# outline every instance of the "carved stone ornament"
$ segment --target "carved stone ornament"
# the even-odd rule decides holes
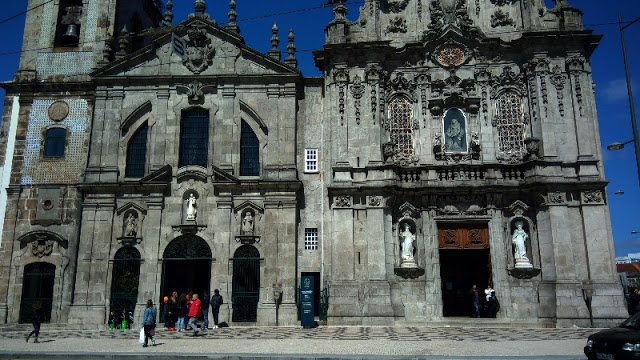
[[[603,198],[602,193],[600,190],[591,190],[587,191],[583,191],[583,199],[584,203],[601,203],[603,202]]]
[[[414,268],[405,268],[397,267],[399,268],[394,268],[394,274],[401,277],[405,279],[415,279],[425,274],[425,269],[416,267]]]
[[[351,205],[351,197],[348,195],[339,195],[341,196],[336,196],[335,201],[335,206],[338,207],[350,207]]]
[[[394,13],[398,13],[404,10],[407,6],[409,2],[409,0],[381,0],[381,4],[382,4],[384,8]]]
[[[212,64],[212,60],[215,54],[215,50],[206,32],[203,28],[195,26],[187,29],[187,35],[188,39],[185,39],[186,45],[185,56],[182,63],[191,71],[196,74],[199,74],[208,68]]]
[[[513,0],[490,0],[490,2],[494,5],[499,6],[503,6],[509,4],[513,2]]]
[[[354,99],[354,103],[356,119],[356,122],[359,126],[361,118],[361,113],[360,109],[361,105],[361,99],[365,91],[365,87],[359,75],[354,75],[353,83],[350,90],[351,94]]]
[[[424,31],[424,38],[436,38],[445,26],[445,25],[452,24],[456,26],[460,29],[470,34],[474,34],[478,32],[478,29],[473,26],[474,25],[469,15],[466,0],[454,0],[450,1],[447,1],[443,7],[442,1],[431,1],[429,8],[431,16],[431,21],[428,26],[428,29]]]
[[[526,89],[524,76],[522,73],[516,74],[516,73],[511,66],[504,66],[502,73],[498,76],[492,78],[492,82],[494,90],[492,94],[492,97],[496,98],[497,96],[496,90],[501,89],[510,88],[516,90],[521,94],[526,93]]]
[[[48,111],[49,118],[54,121],[62,121],[68,116],[69,112],[69,106],[67,102],[60,100],[56,101],[49,106]]]
[[[557,192],[549,193],[548,198],[549,203],[554,204],[563,204],[566,200],[566,195],[564,192],[556,191]]]
[[[467,59],[467,55],[466,55],[465,50],[461,45],[457,44],[445,44],[436,49],[436,54],[435,58],[438,63],[445,67],[462,65]]]
[[[514,26],[516,25],[515,21],[511,18],[507,12],[503,12],[502,10],[498,9],[491,16],[491,26],[495,28],[495,27],[502,26]]]
[[[38,235],[36,240],[32,241],[30,245],[32,254],[40,258],[51,255],[53,251],[53,246],[55,241],[47,238],[47,236],[42,235]]]
[[[384,32],[388,33],[406,33],[408,29],[407,27],[407,23],[405,18],[400,16],[396,16],[390,20],[389,24]]]
[[[204,90],[211,88],[215,88],[215,85],[204,84],[196,80],[195,80],[190,83],[185,85],[176,85],[176,88],[181,88],[187,91],[187,95],[192,102],[197,102],[201,100],[204,96]]]
[[[401,92],[406,94],[410,96],[411,100],[415,100],[414,92],[416,88],[416,85],[414,81],[408,80],[402,72],[399,72],[394,79],[389,82],[390,88],[391,86],[392,91],[397,92]]]
[[[377,207],[380,206],[382,198],[379,196],[370,196],[369,199],[369,203],[368,201],[369,206]]]

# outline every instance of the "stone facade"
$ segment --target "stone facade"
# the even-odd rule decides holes
[[[563,0],[548,10],[542,0],[482,1],[366,0],[355,23],[346,18],[347,6],[337,1],[323,49],[313,52],[323,78],[305,78],[297,68],[292,32],[285,58],[278,50],[278,29],[273,27],[273,49],[264,54],[247,47],[235,22],[235,3],[231,1],[228,24],[220,27],[208,17],[204,0],[196,0],[192,16],[174,28],[170,0],[156,36],[134,40],[122,24],[137,16],[133,25],[160,23],[159,14],[150,1],[132,1],[123,6],[92,0],[81,2],[79,44],[58,44],[52,28],[57,28],[58,1],[28,13],[24,49],[51,47],[52,52],[25,52],[14,82],[7,84],[0,156],[3,166],[4,218],[0,256],[0,316],[4,322],[25,321],[23,313],[34,300],[43,300],[51,309],[51,321],[73,325],[105,324],[109,310],[127,304],[139,320],[146,299],[157,301],[182,285],[198,291],[219,289],[226,300],[220,315],[226,322],[266,324],[296,324],[296,292],[302,274],[317,276],[317,289],[329,289],[327,324],[437,323],[468,314],[470,285],[493,286],[502,306],[497,318],[534,326],[588,326],[590,313],[583,297],[583,281],[590,280],[594,323],[603,327],[626,317],[623,294],[617,279],[589,58],[600,37],[583,28],[580,11]],[[513,233],[520,226],[526,235],[524,249],[514,254]],[[64,132],[63,142],[50,129]]]

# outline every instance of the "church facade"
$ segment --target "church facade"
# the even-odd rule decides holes
[[[347,20],[347,5],[335,1],[334,18],[325,28],[326,42],[313,56],[322,77],[305,77],[297,67],[293,32],[289,32],[286,55],[279,50],[279,31],[274,24],[271,50],[264,54],[247,46],[236,22],[235,1],[231,0],[228,23],[220,26],[208,16],[205,0],[195,0],[193,15],[174,25],[171,0],[163,10],[155,1],[60,0],[44,3],[30,0],[20,67],[13,81],[7,83],[0,144],[0,163],[3,167],[0,205],[4,214],[0,251],[0,323],[26,322],[32,303],[42,301],[50,322],[78,326],[105,324],[110,311],[132,310],[139,320],[147,298],[157,303],[173,292],[220,292],[225,299],[220,318],[232,324],[296,324],[299,311],[299,287],[312,286],[316,293],[316,313],[330,325],[437,324],[474,315],[469,289],[476,284],[484,305],[484,289],[492,285],[501,305],[496,319],[541,327],[588,326],[591,315],[596,326],[612,325],[627,316],[621,287],[617,280],[607,195],[589,58],[601,38],[582,26],[582,11],[561,0],[549,9],[542,0],[365,0],[356,21]],[[313,276],[314,284],[301,284],[301,276]]]

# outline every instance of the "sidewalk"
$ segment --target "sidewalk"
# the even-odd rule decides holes
[[[164,357],[198,359],[330,359],[428,359],[466,357],[493,359],[497,357],[531,359],[551,356],[555,359],[584,359],[583,350],[587,337],[598,329],[538,329],[433,327],[321,327],[313,329],[304,329],[300,327],[238,327],[202,331],[194,338],[191,331],[179,332],[170,332],[157,328],[156,345],[142,348],[138,341],[138,330],[75,331],[63,330],[47,331],[45,324],[40,335],[41,344],[25,343],[25,331],[0,331],[0,359],[40,359],[44,358],[85,359],[107,358],[120,359],[142,359]]]

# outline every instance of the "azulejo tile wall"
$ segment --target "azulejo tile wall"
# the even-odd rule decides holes
[[[48,108],[58,99],[48,99],[44,100],[34,100],[31,109],[24,156],[24,168],[20,184],[26,185],[44,183],[76,183],[85,166],[86,158],[86,146],[88,134],[88,126],[89,112],[87,100],[81,99],[63,99],[69,105],[69,113],[62,121],[56,122],[50,119],[48,115]],[[43,159],[41,148],[44,144],[43,137],[44,130],[53,124],[67,129],[67,139],[64,158]]]

